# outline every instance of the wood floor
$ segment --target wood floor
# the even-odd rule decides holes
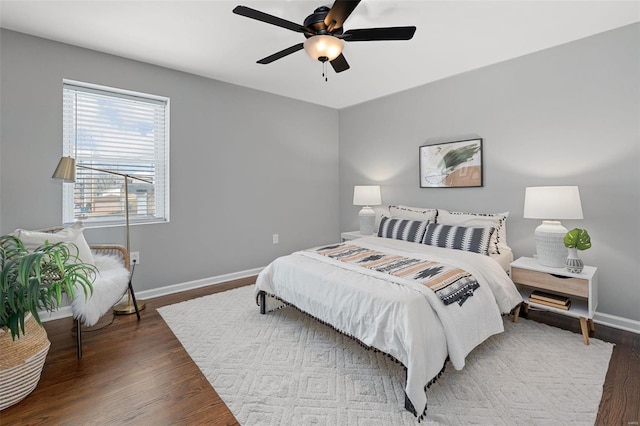
[[[83,360],[77,361],[75,349],[75,341],[70,332],[73,322],[69,318],[49,322],[44,325],[52,343],[40,382],[34,392],[18,404],[0,412],[0,425],[105,425],[109,424],[156,425],[238,425],[237,421],[193,362],[157,312],[155,308],[253,283],[251,278],[148,300],[140,322],[136,321],[135,315],[117,316],[113,324],[99,331],[83,333],[84,347]],[[640,418],[640,335],[597,325],[594,337],[616,344],[607,375],[597,421],[597,425],[637,425]],[[581,339],[579,321],[561,316],[539,312],[529,312],[529,318],[574,331],[577,339]]]

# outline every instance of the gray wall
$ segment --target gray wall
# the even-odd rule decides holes
[[[531,256],[535,250],[533,232],[540,221],[522,218],[525,187],[543,185],[579,185],[585,219],[578,221],[562,221],[567,228],[585,227],[592,236],[593,248],[580,253],[586,264],[598,266],[600,289],[598,312],[640,321],[640,139],[640,24],[626,27],[446,79],[340,111],[340,188],[341,226],[343,230],[357,229],[357,207],[352,206],[353,185],[380,183],[384,204],[401,204],[480,212],[509,212],[508,239],[517,256]],[[475,135],[484,138],[484,188],[420,189],[418,181],[418,147],[438,141],[458,140]]]
[[[339,111],[5,30],[0,31],[0,232],[57,225],[61,222],[61,183],[49,179],[61,153],[61,79],[66,78],[171,97],[171,223],[132,227],[132,249],[140,251],[142,261],[136,273],[136,289],[150,289],[264,266],[275,257],[303,247],[337,240],[339,230],[357,229],[357,208],[351,205],[354,184],[381,183],[384,204],[401,203],[429,207],[490,212],[510,211],[509,241],[517,256],[534,253],[533,231],[540,221],[521,219],[525,186],[536,185],[580,185],[585,220],[564,222],[566,227],[587,227],[593,238],[594,248],[581,254],[587,263],[600,267],[600,312],[640,321],[639,247],[640,227],[639,25],[634,25],[471,72]],[[470,136],[484,137],[485,187],[470,189],[418,189],[418,146],[430,143],[460,139]],[[89,242],[124,242],[122,227],[88,230]],[[327,126],[320,136],[308,131],[318,122],[335,123]],[[272,233],[280,234],[280,245],[271,244]]]
[[[171,177],[171,222],[166,224],[132,226],[132,250],[140,251],[141,262],[136,271],[135,285],[138,291],[265,266],[276,257],[308,246],[336,241],[339,237],[338,142],[338,111],[229,84],[9,31],[2,29],[0,52],[1,123],[0,140],[0,192],[2,196],[0,215],[0,232],[7,233],[18,227],[30,229],[61,224],[61,183],[50,178],[62,152],[62,82],[64,78],[165,96],[171,99],[170,173]],[[124,228],[89,229],[86,233],[89,242],[124,243]],[[309,132],[318,122],[327,124],[323,132]],[[271,236],[279,233],[280,243],[273,246]]]

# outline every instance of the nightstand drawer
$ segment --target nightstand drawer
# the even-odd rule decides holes
[[[533,286],[537,288],[554,291],[585,298],[589,298],[589,282],[585,279],[570,277],[564,277],[560,275],[552,274],[544,272],[513,267],[511,271],[513,282],[524,285]]]

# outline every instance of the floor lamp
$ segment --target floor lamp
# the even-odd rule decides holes
[[[129,201],[128,180],[132,179],[151,184],[149,181],[123,173],[90,167],[77,164],[74,158],[70,157],[62,157],[59,162],[52,177],[55,179],[60,179],[66,182],[75,182],[76,178],[76,168],[91,170],[124,177],[125,197],[125,215],[126,237],[126,247],[130,257],[130,232],[129,209]],[[139,311],[145,309],[145,302],[136,300],[132,284],[132,279],[135,266],[134,261],[131,270],[128,287],[128,300],[114,306],[114,313],[121,315],[136,313],[139,320],[140,318]]]

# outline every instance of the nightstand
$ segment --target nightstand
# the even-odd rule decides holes
[[[597,306],[597,267],[585,266],[582,272],[578,274],[569,272],[564,268],[553,268],[540,265],[535,258],[522,257],[511,263],[511,278],[518,288],[525,302],[525,313],[529,306],[573,317],[579,318],[583,337],[585,344],[589,345],[589,331],[594,331],[593,315]],[[570,298],[571,302],[570,308],[566,310],[530,301],[530,295],[534,290],[538,290]],[[514,315],[514,322],[517,321],[519,310],[517,309]]]
[[[343,242],[360,238],[364,236],[359,232],[361,231],[346,231],[348,232],[343,232],[341,233],[341,237]]]

